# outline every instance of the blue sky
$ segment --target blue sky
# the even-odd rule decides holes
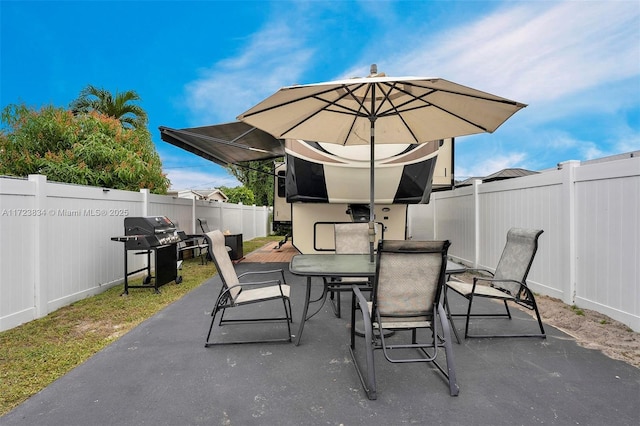
[[[142,98],[140,104],[148,113],[151,133],[173,187],[198,189],[239,184],[223,168],[161,141],[158,125],[176,128],[210,125],[234,121],[235,117],[283,86],[367,75],[371,63],[390,76],[440,77],[528,104],[493,134],[458,138],[456,144],[456,177],[483,176],[510,166],[542,171],[566,160],[587,160],[640,149],[640,3],[636,1],[295,1],[0,1],[0,108],[15,102],[35,107],[46,105],[67,106],[88,83],[113,91],[136,90]]]

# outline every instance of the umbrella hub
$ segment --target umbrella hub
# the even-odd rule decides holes
[[[387,75],[384,73],[378,73],[377,66],[377,64],[372,64],[370,68],[370,75],[369,73],[368,77],[383,77]]]

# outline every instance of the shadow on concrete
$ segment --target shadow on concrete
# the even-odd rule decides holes
[[[233,425],[388,425],[411,424],[488,425],[640,425],[640,369],[577,345],[573,338],[547,325],[548,338],[472,339],[453,345],[460,395],[452,398],[440,374],[429,365],[389,364],[380,353],[376,353],[378,400],[369,401],[361,387],[347,349],[350,297],[343,297],[343,319],[336,318],[328,304],[306,324],[300,347],[288,343],[226,346],[203,348],[212,306],[221,282],[214,277],[142,324],[0,419],[0,425]],[[306,279],[286,273],[292,292],[295,331],[301,314]],[[534,319],[514,308],[515,320],[486,320],[473,326],[536,326]],[[239,273],[249,270],[287,268],[287,264],[242,263],[236,265]],[[281,326],[268,325],[260,333],[282,334]],[[460,312],[462,299],[451,297],[452,309]],[[231,326],[215,332],[233,333]],[[462,331],[463,321],[458,318],[456,325]],[[318,279],[317,291],[322,290]]]

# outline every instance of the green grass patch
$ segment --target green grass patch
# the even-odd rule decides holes
[[[184,281],[180,284],[171,283],[161,287],[158,295],[151,289],[129,289],[129,296],[122,296],[123,285],[117,285],[100,294],[59,309],[44,317],[0,333],[0,417],[71,370],[154,314],[180,298],[216,273],[213,261],[203,266],[198,258],[184,261],[181,273]],[[282,240],[281,236],[270,236],[243,242],[243,252],[249,253],[273,241]]]
[[[585,314],[583,310],[575,305],[573,305],[570,308],[576,315],[580,316],[584,316]]]

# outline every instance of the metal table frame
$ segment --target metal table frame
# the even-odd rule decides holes
[[[307,316],[310,303],[319,302],[325,302],[327,281],[323,280],[323,294],[315,300],[311,300],[311,294],[312,278],[365,277],[374,279],[376,271],[376,263],[370,261],[370,254],[301,254],[293,257],[288,268],[292,274],[306,277],[306,288],[305,301],[298,331],[295,337],[295,346],[299,345],[306,321],[312,316]],[[447,275],[465,272],[464,266],[448,261],[447,266]],[[348,282],[344,284],[351,286]],[[336,281],[331,284],[336,285]]]
[[[326,295],[326,285],[323,280],[324,287],[322,295],[316,300],[311,301],[311,286],[313,277],[325,278],[340,277],[362,277],[373,278],[375,275],[376,262],[371,262],[369,254],[303,254],[294,256],[290,262],[289,269],[292,274],[306,277],[306,290],[305,301],[298,331],[294,342],[296,346],[299,345],[308,313],[309,304],[313,302],[320,301],[324,302]]]

